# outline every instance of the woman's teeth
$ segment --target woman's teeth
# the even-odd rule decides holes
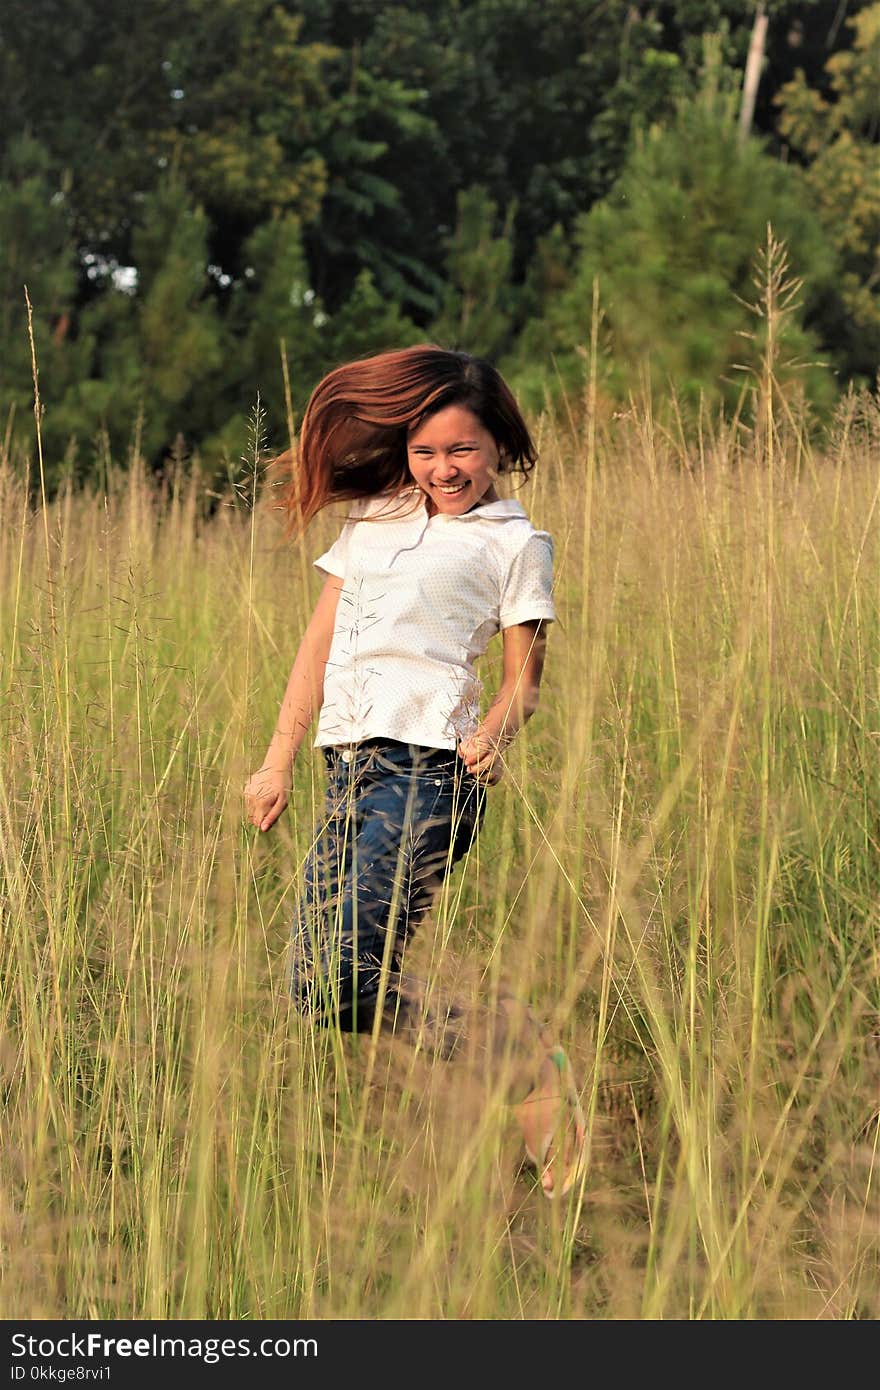
[[[441,485],[437,485],[439,490],[445,495],[455,495],[464,489],[464,488],[468,484],[464,483],[453,487],[449,487]]]

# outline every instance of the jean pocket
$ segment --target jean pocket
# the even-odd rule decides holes
[[[437,778],[437,797],[435,815],[444,820],[446,825],[445,842],[448,849],[451,845],[451,862],[455,863],[463,857],[472,844],[481,827],[485,811],[486,789],[470,774],[463,769],[457,769],[446,776]]]

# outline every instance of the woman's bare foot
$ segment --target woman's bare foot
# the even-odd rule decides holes
[[[511,995],[503,994],[498,1001],[509,1032],[509,1041],[516,1039],[519,1051],[526,1047],[528,1056],[538,1056],[537,1066],[530,1066],[532,1089],[514,1108],[528,1158],[537,1167],[543,1192],[550,1198],[565,1195],[581,1175],[586,1159],[586,1125],[570,1063],[566,1054],[538,1024],[528,1006]]]

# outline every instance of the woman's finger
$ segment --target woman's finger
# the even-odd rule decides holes
[[[274,807],[276,798],[271,798],[251,796],[246,801],[246,812],[248,821],[255,826],[260,827],[268,814]]]
[[[493,785],[498,782],[503,774],[503,771],[497,763],[486,763],[481,765],[474,771],[474,775],[477,781],[486,785]]]
[[[287,796],[281,793],[273,802],[262,818],[260,824],[260,829],[263,831],[268,830],[277,820],[287,805]]]

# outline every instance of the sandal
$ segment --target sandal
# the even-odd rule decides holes
[[[546,1051],[546,1059],[555,1068],[556,1078],[554,1082],[546,1082],[543,1091],[539,1085],[515,1108],[524,1137],[526,1155],[538,1170],[543,1193],[548,1199],[563,1198],[581,1177],[586,1167],[586,1123],[567,1054],[561,1047],[549,1047]],[[561,1129],[563,1133],[563,1172],[558,1182],[559,1158],[554,1148]],[[552,1108],[552,1120],[530,1107],[547,1106]]]

